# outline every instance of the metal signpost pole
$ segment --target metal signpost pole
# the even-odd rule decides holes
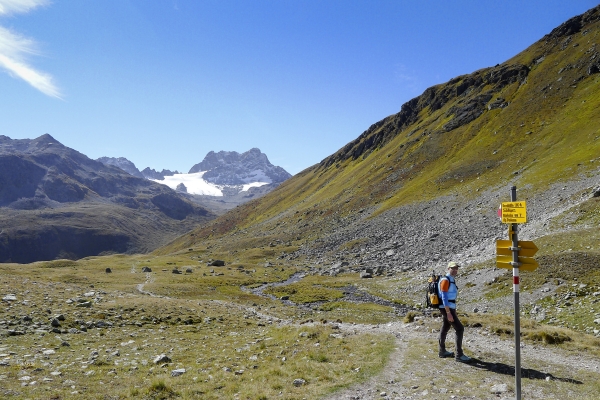
[[[511,225],[512,237],[510,238],[512,241],[512,251],[513,281],[514,303],[514,324],[515,346],[515,382],[516,400],[521,400],[521,377],[520,342],[520,315],[519,292],[520,281],[519,274],[519,247],[517,231],[517,223]],[[514,185],[511,189],[511,201],[514,202],[517,200],[516,192],[516,188]]]
[[[515,384],[516,400],[521,400],[521,367],[520,344],[520,306],[519,302],[520,274],[521,271],[535,271],[539,266],[536,260],[532,258],[538,250],[537,246],[531,241],[519,241],[517,232],[518,224],[527,222],[527,209],[525,201],[517,201],[516,197],[516,188],[514,185],[511,189],[511,202],[502,202],[498,212],[502,222],[508,224],[508,232],[509,240],[496,240],[496,263],[497,267],[511,269],[513,270],[514,314],[515,354]]]

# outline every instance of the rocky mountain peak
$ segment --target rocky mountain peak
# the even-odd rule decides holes
[[[0,136],[0,149],[4,151],[11,151],[19,153],[31,153],[45,149],[53,145],[59,148],[63,148],[64,146],[50,135],[46,133],[34,139],[12,139],[7,136]]]
[[[142,174],[144,178],[154,180],[163,180],[168,176],[172,176],[179,173],[177,170],[173,171],[165,169],[159,172],[154,169],[147,167],[141,171],[141,175]]]
[[[96,160],[106,165],[109,165],[117,167],[131,175],[135,176],[139,178],[144,178],[144,176],[138,169],[135,164],[126,158],[122,157],[114,158],[116,157],[101,157]]]
[[[220,185],[241,185],[247,183],[259,181],[278,184],[292,176],[282,168],[271,164],[266,155],[257,148],[253,148],[243,153],[239,153],[234,151],[221,151],[217,152],[211,151],[207,154],[202,162],[195,165],[190,169],[189,173],[205,172],[203,178],[209,182]]]

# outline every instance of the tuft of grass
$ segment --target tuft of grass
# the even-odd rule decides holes
[[[166,400],[177,397],[179,396],[177,392],[170,386],[166,383],[164,379],[157,379],[152,382],[148,388],[147,393],[149,399],[156,400]]]
[[[526,339],[534,341],[541,341],[545,343],[550,345],[559,344],[572,341],[572,338],[563,332],[542,330],[537,330],[532,332],[530,331],[525,333],[523,336]]]
[[[322,353],[311,352],[308,354],[308,358],[313,361],[315,361],[321,363],[328,363],[329,361],[329,359],[327,355]]]
[[[403,321],[403,322],[407,323],[411,323],[415,321],[415,317],[421,314],[419,313],[414,311],[410,311],[404,316]]]

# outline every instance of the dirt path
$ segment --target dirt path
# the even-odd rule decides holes
[[[383,325],[361,325],[341,324],[341,330],[346,334],[359,334],[368,332],[373,333],[393,333],[396,337],[396,349],[390,357],[387,365],[380,374],[363,383],[354,385],[345,390],[325,398],[328,400],[346,400],[394,398],[407,398],[408,392],[403,388],[402,383],[399,379],[404,363],[404,359],[409,341],[408,340],[410,329],[407,324],[397,323],[391,323]]]
[[[167,298],[164,296],[160,296],[155,294],[151,292],[145,291],[144,288],[145,284],[154,282],[154,277],[150,274],[152,273],[145,273],[146,278],[144,283],[138,284],[137,283],[136,288],[139,293],[153,297],[160,297]]]
[[[437,332],[428,331],[418,324],[406,324],[398,322],[375,326],[342,324],[341,331],[349,335],[370,332],[391,333],[396,336],[396,348],[382,373],[364,382],[324,398],[328,400],[407,399],[472,399],[489,398],[514,399],[514,342],[490,335],[483,329],[466,328],[464,342],[465,352],[474,359],[471,364],[462,364],[450,359],[438,359],[437,354]],[[566,385],[577,386],[600,379],[600,359],[586,354],[576,354],[559,349],[527,344],[522,344],[521,355],[522,377],[522,398],[537,399],[560,398],[550,397],[544,387],[554,382]],[[477,387],[478,393],[486,393],[483,397],[469,393],[468,384]],[[452,331],[447,339],[453,340]]]

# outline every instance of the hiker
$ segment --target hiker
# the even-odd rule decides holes
[[[457,315],[456,310],[456,302],[458,291],[455,280],[460,265],[456,262],[450,261],[447,267],[447,274],[439,280],[439,292],[441,295],[441,305],[439,306],[443,319],[443,323],[440,331],[439,342],[439,358],[455,357],[456,361],[463,362],[470,362],[471,358],[463,354],[462,344],[464,328]],[[451,326],[454,328],[456,337],[455,340],[455,349],[456,353],[447,351],[445,345],[446,338]]]

